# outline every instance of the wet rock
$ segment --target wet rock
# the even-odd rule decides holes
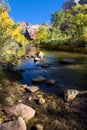
[[[18,117],[18,119],[13,120],[15,121],[10,121],[5,123],[1,123],[0,126],[0,130],[26,130],[26,125],[22,117]]]
[[[45,78],[41,76],[36,76],[32,78],[32,82],[41,82],[45,81]]]
[[[53,79],[51,79],[47,81],[47,84],[50,85],[54,85],[55,84],[55,80]]]
[[[8,115],[11,116],[11,115],[20,116],[27,121],[35,116],[35,112],[36,112],[34,109],[22,103],[17,104],[19,105],[15,105],[10,108],[8,108],[5,110]]]
[[[40,124],[36,124],[35,128],[36,126],[36,130],[43,130],[43,126]]]
[[[66,101],[70,101],[74,100],[79,93],[79,91],[74,89],[67,89],[69,90],[65,90],[64,93],[64,100]]]
[[[69,58],[63,58],[59,60],[59,63],[66,64],[71,64],[77,62],[73,59]]]
[[[26,86],[25,89],[30,92],[35,92],[39,90],[39,87],[37,86]]]

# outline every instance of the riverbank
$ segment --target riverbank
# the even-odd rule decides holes
[[[67,43],[63,41],[60,41],[59,43],[59,40],[57,44],[57,41],[50,41],[52,42],[42,43],[40,44],[40,48],[47,49],[45,50],[52,51],[62,51],[69,52],[80,53],[87,54],[87,47],[81,46],[79,46],[75,43],[73,43],[77,45],[73,45],[71,41],[69,42],[71,43]],[[86,44],[85,42],[84,45]],[[62,42],[62,43],[61,44],[61,42]]]
[[[44,92],[39,89],[38,91],[34,92],[25,91],[25,89],[15,81],[9,81],[8,79],[4,79],[4,83],[7,85],[1,90],[0,88],[0,107],[1,105],[0,112],[0,117],[4,122],[4,120],[8,122],[10,120],[14,120],[8,117],[10,116],[6,115],[5,114],[3,110],[7,108],[5,107],[10,107],[21,102],[22,103],[27,105],[35,109],[36,113],[35,117],[34,117],[30,120],[27,123],[27,130],[31,130],[36,129],[36,127],[39,123],[39,126],[43,128],[43,129],[40,130],[58,130],[56,129],[63,130],[71,130],[75,129],[78,130],[87,129],[86,120],[87,120],[86,116],[87,112],[86,114],[87,103],[86,105],[87,99],[87,95],[84,94],[84,95],[79,96],[73,101],[69,103],[64,101],[62,95],[58,94],[58,92],[48,93]],[[44,100],[44,102],[40,103],[38,103],[38,98],[39,100],[41,96]],[[2,98],[4,99],[1,103]],[[3,101],[5,101],[7,102],[3,102]],[[51,88],[53,87],[52,85]],[[37,130],[39,130],[38,128]]]

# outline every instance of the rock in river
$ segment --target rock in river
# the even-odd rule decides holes
[[[41,76],[36,76],[32,78],[32,82],[41,82],[45,81],[45,78]]]
[[[40,66],[44,68],[48,68],[52,65],[49,63],[45,63]]]
[[[55,84],[55,80],[53,79],[51,79],[47,81],[47,84],[50,85],[54,85]]]
[[[41,51],[39,52],[37,52],[37,56],[42,59],[44,57],[44,53]]]
[[[59,63],[64,64],[71,64],[77,62],[73,59],[69,58],[63,58],[59,60]]]

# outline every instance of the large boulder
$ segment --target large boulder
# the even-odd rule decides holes
[[[13,115],[18,116],[16,117],[20,116],[27,121],[34,117],[35,116],[35,112],[37,112],[32,108],[22,103],[17,104],[19,105],[15,105],[10,108],[8,108],[7,107],[6,112],[9,116]]]
[[[5,123],[1,123],[0,126],[0,130],[26,130],[26,126],[25,122],[22,117],[18,117],[18,119],[16,119],[13,121],[9,121]]]

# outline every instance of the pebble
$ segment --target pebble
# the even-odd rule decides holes
[[[43,126],[40,124],[36,124],[36,130],[43,130]]]
[[[39,104],[44,104],[45,102],[45,98],[44,100],[42,96],[40,99],[39,97]]]

